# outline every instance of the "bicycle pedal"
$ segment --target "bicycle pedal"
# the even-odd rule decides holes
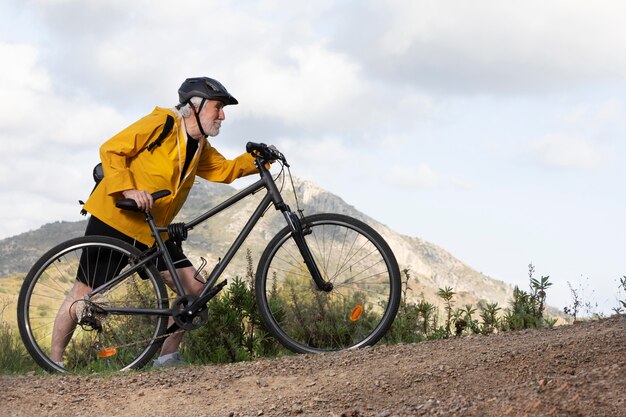
[[[113,347],[108,347],[110,348],[104,348],[100,349],[97,353],[98,357],[102,359],[108,358],[116,355],[117,353],[117,349]]]
[[[205,305],[218,293],[227,285],[227,280],[225,280],[210,288],[206,294],[202,297],[201,302],[204,306]]]
[[[213,288],[214,289],[218,291],[219,291],[224,288],[227,284],[227,280],[225,280],[215,285]]]

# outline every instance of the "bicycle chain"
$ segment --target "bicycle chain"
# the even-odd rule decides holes
[[[186,330],[180,329],[172,333],[167,333],[160,336],[158,336],[154,338],[149,338],[130,343],[125,344],[116,346],[109,346],[116,349],[121,349],[140,344],[143,344],[144,342],[155,341],[166,338],[172,335],[183,332]]]
[[[115,349],[121,349],[151,341],[155,341],[166,338],[172,335],[180,333],[186,331],[183,329],[179,329],[171,333],[166,333],[162,335],[158,336],[154,338],[148,338],[134,342],[129,343],[120,345],[112,346],[108,346]],[[178,298],[176,297],[172,297],[165,299],[169,302]],[[97,345],[100,342],[96,342]]]

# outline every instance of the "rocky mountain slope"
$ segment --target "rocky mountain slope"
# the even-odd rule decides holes
[[[512,288],[507,284],[479,273],[441,248],[420,238],[402,235],[379,223],[348,204],[339,197],[322,189],[311,182],[295,179],[295,186],[300,206],[306,214],[326,212],[342,213],[361,219],[381,233],[394,251],[401,269],[409,268],[412,278],[408,295],[414,299],[423,296],[432,303],[437,302],[436,290],[449,285],[457,292],[457,305],[475,304],[480,300],[497,303],[501,306],[507,306],[512,294]],[[201,265],[200,257],[207,260],[207,271],[211,269],[219,260],[239,232],[262,197],[260,194],[243,201],[192,230],[189,238],[185,243],[185,249],[196,265]],[[0,241],[0,278],[12,274],[25,274],[38,257],[57,243],[83,233],[86,221],[73,222],[58,222],[45,225],[39,229]],[[257,262],[266,244],[285,223],[281,213],[270,208],[245,243],[243,248],[225,272],[226,276],[245,275],[247,264],[246,254],[250,252],[253,262]],[[194,188],[184,208],[179,215],[177,221],[188,221],[236,192],[234,188],[201,180]],[[296,207],[290,182],[286,180],[284,184],[284,197],[292,208]]]

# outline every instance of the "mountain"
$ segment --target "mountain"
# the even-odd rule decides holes
[[[65,240],[82,235],[86,225],[86,219],[85,221],[71,222],[62,221],[47,224],[36,230],[0,240],[0,277],[17,273],[26,273],[35,262],[40,257],[48,250],[57,244]]]
[[[299,205],[306,215],[325,212],[341,213],[360,219],[374,228],[385,238],[395,254],[401,269],[408,269],[411,276],[407,296],[414,301],[423,295],[430,303],[438,304],[437,290],[446,286],[452,287],[457,294],[455,298],[457,307],[469,303],[476,305],[479,300],[497,302],[501,306],[507,306],[512,296],[512,287],[504,282],[493,279],[474,270],[440,247],[419,238],[402,235],[362,213],[339,197],[322,189],[311,182],[293,178]],[[184,244],[185,251],[196,266],[201,266],[201,257],[207,260],[206,272],[210,271],[227,250],[261,199],[263,192],[239,202],[190,231],[188,240]],[[0,245],[0,277],[25,274],[33,263],[47,250],[63,240],[82,235],[87,221],[73,222],[57,222],[45,225],[39,229],[1,240]],[[225,278],[247,274],[248,253],[255,267],[266,244],[285,224],[281,213],[270,207],[248,238],[225,272]],[[189,221],[237,192],[232,186],[211,183],[201,180],[194,187],[187,202],[175,221]],[[293,210],[297,207],[291,183],[287,178],[282,185],[284,189],[283,196]]]

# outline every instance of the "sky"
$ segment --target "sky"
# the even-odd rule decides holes
[[[608,314],[626,294],[619,292],[619,278],[625,275],[626,197],[624,192],[626,141],[626,3],[618,0],[530,0],[523,2],[495,0],[318,0],[314,1],[190,0],[182,2],[159,0],[2,0],[0,12],[0,240],[60,220],[80,220],[78,200],[86,198],[92,187],[91,169],[98,161],[99,144],[155,108],[175,106],[179,84],[189,76],[210,76],[222,82],[241,104],[226,108],[226,119],[212,144],[230,158],[242,153],[247,140],[273,143],[288,156],[294,175],[314,182],[395,231],[434,243],[475,269],[494,278],[528,289],[528,264],[534,264],[534,277],[550,276],[548,303],[558,308],[573,305],[572,287],[593,312]]]

